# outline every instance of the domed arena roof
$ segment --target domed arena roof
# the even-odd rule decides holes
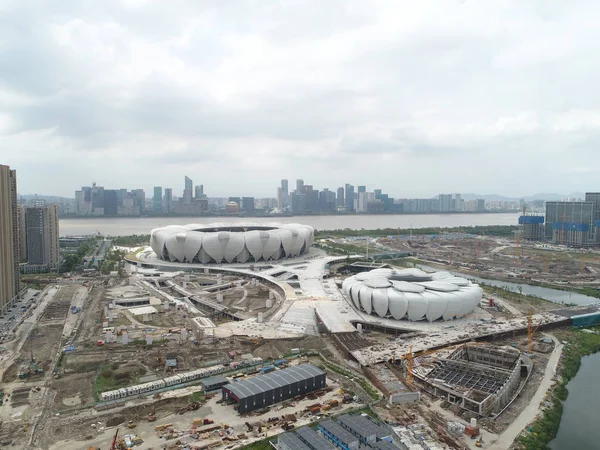
[[[314,241],[314,230],[311,226],[296,224],[258,224],[250,223],[228,224],[215,223],[211,224],[191,224],[182,226],[174,225],[152,230],[150,244],[158,258],[172,262],[206,264],[215,263],[247,263],[296,257],[307,253]]]
[[[364,272],[348,278],[343,282],[342,289],[347,298],[352,301],[354,307],[367,313],[398,320],[407,319],[411,321],[416,321],[425,319],[432,321],[440,319],[449,320],[462,317],[472,312],[482,299],[482,289],[477,285],[464,278],[457,277],[447,272],[427,273],[419,269],[405,269],[401,270],[387,269],[376,269],[369,272]]]

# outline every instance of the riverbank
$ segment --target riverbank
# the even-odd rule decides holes
[[[582,329],[575,329],[571,328],[558,330],[554,333],[557,338],[566,343],[557,374],[558,381],[550,393],[541,415],[526,429],[525,433],[518,438],[514,448],[526,450],[547,450],[551,441],[556,437],[559,429],[563,411],[563,405],[568,396],[567,384],[577,373],[581,365],[581,360],[584,356],[600,352],[600,333],[600,327],[590,328],[594,333],[590,333]]]

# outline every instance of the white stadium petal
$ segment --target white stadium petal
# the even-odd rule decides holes
[[[418,269],[375,269],[368,272],[363,272],[347,278],[342,284],[342,292],[352,303],[355,308],[370,314],[375,314],[381,317],[392,317],[397,320],[406,319],[416,321],[426,319],[430,321],[441,320],[450,320],[461,317],[472,312],[478,305],[482,297],[482,289],[465,278],[457,277],[447,272],[433,273],[428,273]]]
[[[298,224],[279,225],[275,224],[257,224],[247,223],[233,224],[215,223],[211,224],[191,224],[183,226],[175,225],[153,229],[151,233],[150,245],[158,258],[181,263],[244,263],[274,260],[299,256],[308,253],[314,240],[314,231],[312,227]]]

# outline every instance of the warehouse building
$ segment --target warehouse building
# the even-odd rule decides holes
[[[337,419],[341,426],[359,438],[360,442],[365,445],[370,445],[375,443],[385,437],[390,436],[391,432],[385,427],[366,416],[356,414],[352,415],[346,414],[341,416]]]
[[[355,436],[346,430],[340,425],[331,419],[318,423],[319,430],[332,442],[338,447],[344,450],[349,450],[358,449],[360,444],[358,437]]]
[[[278,435],[277,446],[278,450],[313,450],[308,446],[294,433],[289,432]]]
[[[300,365],[280,370],[223,386],[222,391],[223,401],[227,403],[237,403],[237,409],[240,414],[245,414],[252,411],[261,409],[279,402],[320,389],[326,386],[326,376],[325,372],[311,364]]]
[[[307,426],[300,428],[295,431],[302,441],[312,450],[335,450],[336,447],[332,445],[320,434],[315,430]]]
[[[220,389],[220,388],[229,383],[228,379],[221,375],[216,375],[218,376],[209,377],[202,380],[201,383],[207,393],[208,392]]]

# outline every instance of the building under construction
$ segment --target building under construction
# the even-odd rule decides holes
[[[449,402],[482,416],[497,414],[510,402],[519,386],[521,378],[521,353],[516,349],[509,347],[497,347],[486,345],[460,347],[446,358],[437,359],[433,368],[425,377],[419,377],[420,381],[425,384],[426,389],[436,396],[445,398]]]

